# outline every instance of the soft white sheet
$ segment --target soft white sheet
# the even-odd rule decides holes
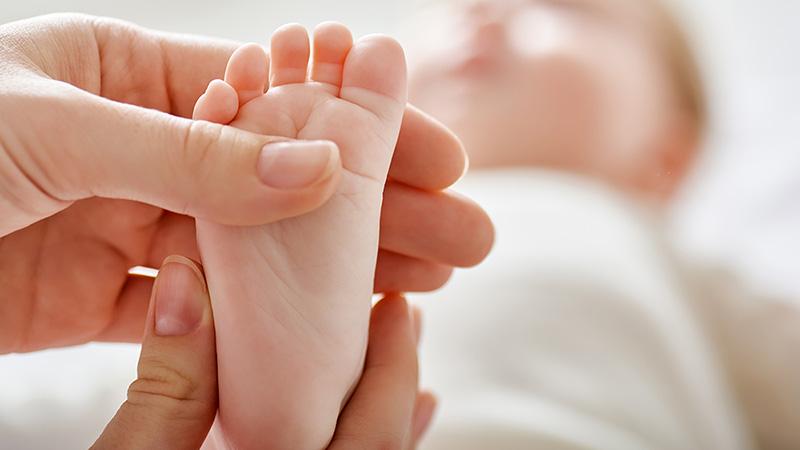
[[[442,292],[412,297],[423,307],[425,324],[421,355],[423,384],[439,394],[442,406],[424,450],[501,448],[506,449],[748,449],[752,445],[727,374],[710,335],[695,312],[695,293],[681,266],[674,260],[659,228],[649,217],[603,186],[576,177],[526,170],[473,173],[459,185],[467,194],[485,204],[497,227],[496,247],[484,263],[475,268],[457,273]]]
[[[0,450],[86,449],[91,445],[125,399],[126,388],[135,378],[139,346],[126,344],[90,344],[85,346],[26,354],[14,354],[0,357]]]
[[[708,82],[713,118],[706,152],[676,206],[674,224],[685,249],[695,256],[729,265],[756,290],[783,296],[800,303],[800,205],[800,60],[800,2],[793,0],[671,0],[682,8],[702,57]]]

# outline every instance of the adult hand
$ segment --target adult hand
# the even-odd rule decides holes
[[[290,189],[273,188],[272,170],[258,172],[258,154],[276,139],[210,123],[188,120],[195,102],[211,79],[222,77],[227,59],[239,44],[149,31],[123,22],[80,15],[54,15],[0,26],[0,354],[78,344],[93,340],[140,341],[153,281],[128,275],[128,269],[137,265],[156,267],[167,255],[175,253],[197,258],[193,217],[236,225],[264,223],[309,211],[320,205],[336,187],[339,170],[336,152],[299,152],[292,165],[298,174]],[[407,109],[386,189],[380,250],[375,283],[376,291],[429,290],[444,284],[453,265],[472,265],[484,257],[492,243],[492,228],[487,216],[472,202],[442,190],[464,171],[465,159],[461,145],[449,131],[414,108]],[[323,169],[333,160],[333,171]]]
[[[195,450],[201,447],[213,423],[217,408],[217,381],[215,344],[212,311],[201,266],[186,258],[171,256],[166,259],[157,279],[150,304],[136,381],[130,385],[127,399],[92,448],[99,450],[119,448],[132,449],[154,449]],[[413,448],[430,420],[435,403],[429,394],[417,394],[417,358],[415,345],[418,337],[408,306],[402,297],[390,296],[381,301],[373,308],[367,354],[362,379],[340,417],[330,449]],[[212,439],[206,448],[215,446]]]

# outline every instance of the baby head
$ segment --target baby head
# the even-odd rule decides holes
[[[668,11],[655,0],[425,0],[416,15],[407,44],[410,67],[410,101],[444,122],[462,138],[474,167],[528,165],[576,172],[601,179],[627,191],[641,193],[658,200],[668,199],[681,180],[697,148],[705,125],[705,110],[700,78],[691,50],[682,31]]]

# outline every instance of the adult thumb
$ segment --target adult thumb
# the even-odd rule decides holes
[[[232,225],[256,225],[295,216],[315,209],[325,202],[335,190],[340,178],[341,164],[338,149],[334,143],[326,141],[294,141],[251,133],[231,127],[177,117],[155,110],[114,102],[65,85],[70,92],[55,99],[49,98],[50,107],[38,109],[62,119],[48,123],[46,158],[39,158],[47,167],[45,179],[39,184],[55,183],[57,196],[64,200],[75,200],[92,196],[136,200],[179,213],[214,222]]]
[[[200,266],[185,257],[171,256],[164,261],[154,286],[138,368],[138,378],[129,386],[127,399],[92,448],[100,450],[111,449],[151,449],[196,450],[200,448],[214,420],[218,403],[215,340],[212,312],[204,276]]]

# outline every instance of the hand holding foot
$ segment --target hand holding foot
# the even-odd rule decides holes
[[[218,398],[215,342],[210,300],[201,266],[186,258],[171,255],[164,262],[153,291],[138,370],[138,378],[129,389],[128,398],[93,446],[93,450],[125,448],[131,450],[143,449],[196,450],[200,448],[216,415]],[[397,296],[381,300],[372,311],[369,345],[364,375],[351,401],[342,413],[330,449],[377,448],[413,448],[430,421],[435,402],[429,393],[417,393],[417,359],[414,347],[419,324],[411,321],[407,305],[403,299]],[[211,441],[205,448],[214,448]]]
[[[197,257],[193,220],[185,214],[225,223],[247,224],[262,223],[303,213],[319,206],[331,195],[338,182],[338,154],[320,154],[321,161],[292,162],[293,173],[305,175],[286,189],[287,175],[281,173],[279,183],[258,172],[256,162],[262,147],[276,138],[184,118],[210,79],[221,74],[233,48],[228,44],[157,33],[117,21],[78,15],[54,15],[0,26],[0,303],[0,354],[79,344],[94,340],[138,341],[141,337],[152,281],[129,277],[128,270],[137,265],[156,267],[168,255],[175,252]],[[332,163],[335,170],[313,172]],[[271,173],[281,172],[278,160]],[[297,170],[310,162],[307,173]]]
[[[158,267],[167,255],[178,253],[197,258],[194,218],[176,212],[237,225],[260,223],[313,209],[333,193],[336,174],[303,190],[279,190],[260,182],[255,168],[261,146],[275,139],[215,124],[186,121],[196,101],[214,77],[221,77],[236,43],[152,31],[118,20],[62,13],[0,26],[0,124],[0,223],[0,354],[80,344],[94,340],[140,342],[153,281],[128,275],[132,266]],[[391,215],[391,223],[384,223],[374,289],[379,291],[430,290],[444,284],[453,265],[475,265],[488,251],[492,235],[490,222],[478,206],[461,197],[429,191],[450,185],[464,170],[465,158],[457,139],[442,125],[412,107],[407,106],[386,190],[383,221]]]
[[[315,29],[312,58],[306,29],[295,24],[278,29],[271,40],[271,63],[258,45],[242,46],[230,59],[226,73],[227,82],[215,82],[197,104],[194,118],[214,119],[255,133],[284,136],[291,139],[327,139],[339,146],[343,170],[339,188],[325,205],[310,213],[291,219],[256,227],[242,228],[197,221],[198,245],[205,265],[216,318],[219,355],[220,406],[219,420],[223,431],[236,448],[312,449],[324,447],[331,438],[338,415],[359,378],[363,364],[377,252],[382,195],[406,103],[406,76],[404,55],[398,43],[383,36],[369,36],[354,43],[348,29],[328,22]],[[258,164],[267,167],[285,155],[262,155]],[[262,92],[269,74],[269,90]]]

